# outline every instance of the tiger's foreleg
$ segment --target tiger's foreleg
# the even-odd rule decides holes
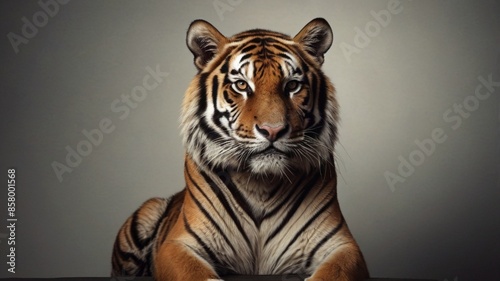
[[[165,211],[170,202],[170,199],[160,198],[152,198],[143,203],[140,208],[135,211],[126,221],[120,229],[115,240],[112,257],[112,276],[151,276],[151,268],[152,246],[156,238],[156,230],[161,222]]]
[[[369,275],[366,264],[359,248],[356,244],[349,243],[344,245],[337,249],[331,254],[327,258],[322,264],[321,263],[310,278],[305,279],[305,281],[361,281],[369,278]]]
[[[193,281],[222,281],[209,263],[199,256],[186,245],[180,242],[174,241],[172,242],[166,241],[158,251],[155,261],[155,266],[156,270],[154,276],[157,281],[182,281],[186,280]]]

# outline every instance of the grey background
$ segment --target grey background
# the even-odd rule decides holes
[[[1,155],[1,172],[5,181],[9,166],[17,169],[16,277],[107,276],[110,271],[110,255],[116,232],[126,218],[146,199],[153,196],[167,196],[183,188],[183,150],[179,136],[178,119],[183,93],[195,73],[191,55],[184,43],[186,30],[192,20],[201,18],[213,23],[225,35],[256,27],[266,28],[294,35],[311,19],[320,16],[329,20],[334,32],[334,45],[327,54],[324,69],[336,85],[341,109],[340,141],[337,147],[340,203],[345,216],[364,253],[372,276],[426,278],[457,280],[499,280],[500,194],[500,86],[485,100],[455,129],[442,115],[474,94],[480,76],[500,82],[500,5],[498,1],[410,1],[401,3],[402,12],[392,15],[391,21],[379,30],[373,29],[370,42],[348,57],[341,46],[355,46],[356,27],[363,30],[375,21],[373,15],[387,8],[389,1],[298,1],[202,0],[196,1],[72,1],[60,7],[26,44],[19,45],[17,55],[7,36],[11,32],[22,35],[23,17],[33,22],[33,15],[43,10],[37,1],[1,1]],[[115,127],[71,173],[65,173],[59,181],[51,165],[55,161],[65,164],[66,146],[74,148],[85,138],[81,131],[96,129],[103,118],[109,118]],[[435,128],[441,128],[447,137],[405,180],[390,188],[384,173],[398,173],[399,157],[406,159],[419,148],[414,141],[428,139]],[[142,83],[147,67],[155,68],[170,74],[123,120],[111,108],[112,102]],[[4,181],[1,190],[0,233],[1,277],[13,276],[4,268],[7,252],[6,207],[7,187]],[[226,3],[228,10],[218,14],[214,4]]]

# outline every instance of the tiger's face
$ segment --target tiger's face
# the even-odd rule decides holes
[[[195,160],[198,164],[231,169],[263,175],[284,175],[298,171],[307,171],[333,161],[333,150],[336,137],[337,108],[334,93],[334,89],[329,80],[320,69],[324,54],[331,45],[333,36],[330,27],[324,19],[315,19],[308,24],[293,38],[280,33],[257,29],[243,32],[227,38],[207,22],[199,20],[192,23],[187,33],[187,45],[194,55],[194,61],[199,71],[187,90],[183,106],[182,119],[182,132],[187,154]]]

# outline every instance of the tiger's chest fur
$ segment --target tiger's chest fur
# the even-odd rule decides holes
[[[185,176],[188,184],[186,195],[178,221],[186,231],[181,238],[195,253],[212,262],[212,266],[217,269],[219,274],[235,273],[242,274],[275,274],[298,273],[309,274],[319,261],[318,256],[326,256],[336,243],[323,241],[334,230],[343,224],[342,218],[334,214],[336,203],[335,180],[334,175],[326,175],[319,170],[308,175],[296,176],[290,175],[290,179],[282,178],[254,178],[242,173],[222,171],[216,172],[202,172],[192,163],[186,166]]]

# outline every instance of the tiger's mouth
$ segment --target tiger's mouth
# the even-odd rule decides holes
[[[262,156],[275,156],[290,157],[290,153],[288,153],[276,147],[272,144],[266,147],[266,148],[260,151],[253,153],[253,156],[257,156],[255,157]]]
[[[279,149],[278,149],[272,145],[269,145],[267,148],[260,152],[260,154],[281,154],[285,155],[287,154],[283,151]]]

